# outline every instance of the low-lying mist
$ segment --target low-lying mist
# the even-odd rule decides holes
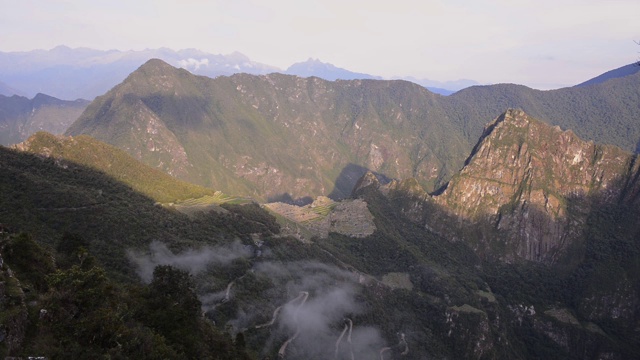
[[[280,262],[254,256],[252,268],[243,275],[225,284],[216,284],[217,292],[199,295],[205,312],[232,311],[237,315],[223,324],[217,324],[236,334],[241,332],[248,338],[261,339],[261,356],[274,356],[289,359],[378,359],[380,353],[387,345],[377,328],[357,323],[357,317],[368,311],[361,295],[362,289],[357,275],[334,266],[314,261]],[[238,242],[223,246],[192,249],[176,254],[170,251],[167,246],[159,242],[152,242],[147,253],[128,251],[128,258],[136,265],[141,279],[146,282],[151,281],[155,265],[170,265],[195,275],[209,269],[216,271],[239,258],[250,258],[254,252],[251,248]],[[247,284],[241,279],[248,275],[268,281],[271,285],[265,294],[249,299],[244,298],[219,310],[218,306],[228,303],[233,297],[235,288]],[[254,289],[239,289],[247,291]]]
[[[201,272],[211,265],[224,266],[239,258],[249,258],[252,254],[252,248],[243,245],[240,241],[235,241],[229,245],[223,246],[211,247],[207,246],[196,250],[192,249],[187,250],[179,254],[175,254],[164,244],[158,241],[153,241],[149,246],[149,252],[142,252],[130,250],[127,253],[128,259],[137,266],[137,272],[141,279],[146,283],[151,282],[153,275],[153,271],[157,265],[170,265],[174,267],[188,272],[193,275],[195,275]]]

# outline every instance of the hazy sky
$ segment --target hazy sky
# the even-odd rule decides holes
[[[20,51],[52,48],[59,45],[100,49],[139,50],[146,48],[168,47],[174,49],[194,48],[216,54],[227,54],[237,50],[255,61],[283,68],[311,57],[354,71],[387,77],[408,76],[444,81],[465,78],[485,83],[512,82],[539,88],[550,88],[579,83],[605,71],[631,63],[640,58],[640,47],[633,42],[640,39],[640,0],[605,1],[591,0],[452,0],[392,1],[352,0],[107,0],[0,0],[0,51]]]

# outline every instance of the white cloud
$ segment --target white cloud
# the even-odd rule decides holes
[[[203,58],[199,60],[193,58],[189,58],[187,59],[179,60],[178,62],[178,66],[185,69],[192,71],[196,71],[202,66],[206,67],[209,65],[209,61],[207,58]]]

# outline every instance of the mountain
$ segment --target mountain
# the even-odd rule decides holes
[[[493,118],[508,108],[519,108],[536,118],[543,119],[553,125],[558,125],[564,129],[571,129],[582,138],[602,143],[617,145],[628,151],[634,151],[640,136],[640,128],[634,125],[637,121],[634,108],[640,104],[640,72],[630,75],[587,86],[564,88],[555,90],[541,91],[514,84],[502,84],[486,86],[475,86],[462,90],[447,98],[451,103],[451,111],[456,112],[465,107],[468,114],[462,125],[473,140],[481,135],[483,126],[481,117]]]
[[[14,89],[8,85],[2,82],[0,82],[0,95],[9,97],[13,95],[25,96],[18,90]]]
[[[276,67],[259,63],[238,52],[225,55],[208,53],[194,49],[172,50],[167,48],[124,51],[113,50],[103,51],[86,48],[70,48],[62,45],[49,50],[36,50],[24,52],[0,52],[0,79],[24,90],[20,92],[0,83],[0,94],[7,96],[15,94],[23,96],[34,96],[38,93],[46,93],[58,98],[71,100],[80,98],[91,99],[103,94],[126,78],[128,74],[150,59],[158,58],[176,67],[184,68],[197,75],[202,75],[210,77],[227,76],[237,73],[246,73],[260,75],[283,71]],[[304,77],[316,76],[326,80],[382,79],[378,76],[354,72],[310,58],[306,61],[291,65],[284,73]],[[474,81],[466,80],[439,82],[408,77],[404,79],[417,83],[438,94],[448,95],[463,88],[478,84]]]
[[[389,204],[388,216],[405,217],[430,233],[470,246],[476,255],[483,259],[482,271],[498,303],[519,302],[519,306],[507,305],[524,322],[530,321],[531,330],[552,340],[564,351],[578,358],[590,351],[583,337],[594,339],[606,333],[615,333],[630,342],[627,346],[620,344],[606,351],[638,351],[640,344],[633,333],[639,321],[636,315],[640,307],[639,277],[636,269],[640,266],[637,217],[640,213],[640,168],[638,156],[611,145],[599,145],[582,140],[570,131],[563,131],[539,121],[518,110],[509,110],[487,125],[484,133],[465,165],[440,194],[428,195],[413,178],[381,185],[371,173],[364,176],[354,190],[354,195],[368,202],[370,209],[375,202]],[[619,355],[613,357],[628,358],[632,355]]]
[[[473,80],[466,79],[462,79],[454,81],[447,81],[443,82],[413,77],[403,77],[401,79],[413,82],[420,85],[425,87],[431,91],[443,95],[449,95],[465,88],[477,85],[479,85],[479,83]]]
[[[462,165],[483,131],[484,123],[509,108],[520,108],[535,117],[545,119],[554,125],[572,129],[582,138],[617,145],[627,150],[634,150],[640,134],[635,115],[640,99],[640,74],[636,74],[589,86],[548,91],[540,91],[509,84],[470,87],[447,97],[436,95],[410,82],[373,80],[340,80],[335,82],[276,74],[257,76],[241,74],[213,79],[198,77],[158,60],[148,62],[133,73],[122,83],[92,103],[66,134],[73,135],[86,134],[121,148],[148,165],[159,168],[178,178],[229,193],[273,201],[287,199],[310,202],[309,196],[327,195],[335,199],[347,196],[359,177],[370,169],[390,179],[416,178],[427,191],[432,192],[444,185]]]
[[[45,93],[63,99],[92,99],[104,93],[127,77],[126,76],[151,58],[160,58],[177,67],[182,67],[194,73],[212,77],[240,72],[263,74],[278,71],[277,68],[251,61],[244,55],[237,52],[226,55],[215,55],[192,49],[176,51],[164,48],[135,51],[121,51],[115,50],[103,51],[85,48],[72,49],[65,46],[59,46],[50,50],[36,50],[25,52],[0,52],[0,79],[22,90],[29,96],[33,96],[37,93]]]
[[[122,150],[94,139],[85,135],[74,137],[67,137],[57,136],[44,132],[38,132],[25,141],[14,146],[18,150],[48,157],[56,160],[60,166],[69,166],[68,164],[78,164],[101,171],[117,180],[129,185],[133,189],[158,202],[166,203],[195,198],[214,195],[213,190],[186,183],[173,178],[161,171],[147,166],[135,160]]]
[[[290,75],[294,75],[302,77],[309,77],[314,76],[325,80],[334,81],[339,79],[344,80],[367,79],[382,79],[379,77],[362,73],[357,73],[341,68],[339,68],[329,63],[322,62],[318,59],[309,58],[306,62],[300,62],[292,65],[283,73]]]
[[[328,81],[343,80],[372,79],[382,80],[381,77],[367,74],[354,72],[341,68],[339,68],[329,63],[322,62],[318,59],[309,58],[306,62],[296,63],[292,65],[283,73],[303,77],[310,77],[314,76]],[[419,79],[412,77],[397,78],[403,80],[410,81],[425,87],[431,92],[442,95],[449,95],[460,89],[477,84],[477,82],[469,80],[463,80],[447,82],[437,82],[424,79]]]
[[[507,262],[526,260],[547,263],[570,262],[567,257],[579,257],[584,231],[595,208],[613,207],[637,209],[640,205],[640,166],[638,156],[611,145],[600,145],[582,140],[569,130],[563,131],[533,118],[519,110],[509,110],[487,125],[481,138],[463,167],[438,195],[429,196],[418,187],[413,186],[415,194],[423,206],[409,207],[405,212],[435,231],[445,233],[455,228],[464,229],[450,237],[466,237],[465,242],[472,243],[477,252]],[[395,182],[388,186],[396,190],[407,188],[406,184]],[[424,209],[439,208],[443,216],[435,216]],[[464,232],[473,229],[475,234]]]
[[[430,104],[437,103],[439,97],[412,83],[401,81],[356,80],[330,82],[316,78],[301,78],[289,75],[273,74],[259,77],[243,74],[213,79],[195,76],[184,70],[176,69],[159,60],[152,60],[130,75],[124,82],[93,102],[77,122],[66,133],[70,135],[86,134],[124,149],[136,158],[152,166],[160,168],[181,179],[221,190],[226,193],[276,200],[288,196],[294,199],[310,195],[330,195],[336,198],[347,196],[356,180],[368,169],[383,173],[388,177],[406,177],[420,174],[425,184],[434,188],[449,171],[446,159],[463,158],[466,151],[459,132],[446,122],[439,121],[438,110],[429,112]],[[445,143],[460,145],[453,148],[446,148]]]
[[[16,95],[9,97],[0,95],[0,144],[5,145],[14,144],[22,141],[37,131],[47,131],[56,134],[61,134],[79,117],[89,103],[90,102],[85,100],[65,101],[43,94],[37,94],[33,99],[29,99]]]
[[[619,78],[634,74],[640,71],[640,66],[638,63],[634,63],[612,70],[608,71],[602,74],[584,82],[576,85],[576,87],[592,85],[601,83],[611,79]]]

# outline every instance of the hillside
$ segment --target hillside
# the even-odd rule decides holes
[[[368,169],[393,177],[418,176],[427,187],[435,188],[452,170],[448,167],[457,158],[463,158],[465,147],[459,132],[448,123],[436,120],[444,116],[430,108],[438,102],[439,96],[409,82],[364,80],[328,82],[317,78],[305,78],[276,74],[258,77],[244,74],[212,79],[194,76],[183,70],[179,70],[155,59],[141,67],[124,82],[93,102],[78,121],[69,128],[68,135],[87,134],[126,150],[134,157],[184,180],[224,191],[265,200],[296,199],[317,194],[338,198],[347,196],[356,180]]]
[[[89,103],[85,100],[68,101],[60,100],[50,96],[42,94],[37,94],[33,99],[29,99],[16,95],[9,97],[0,95],[0,145],[5,145],[15,144],[25,140],[37,131],[45,131],[57,134],[62,134],[81,114]]]
[[[586,86],[601,83],[607,81],[611,79],[619,78],[634,74],[640,71],[640,67],[638,63],[634,63],[612,70],[608,71],[604,73],[586,81],[575,86],[577,87]]]
[[[241,74],[213,79],[198,77],[153,59],[133,73],[122,83],[92,103],[66,134],[73,135],[86,134],[124,149],[137,159],[186,181],[261,200],[302,202],[321,194],[335,199],[347,196],[358,178],[368,170],[375,171],[389,178],[415,178],[430,193],[447,182],[461,166],[482,131],[485,122],[509,108],[521,108],[532,115],[565,129],[571,128],[582,138],[616,145],[633,151],[640,136],[640,128],[635,126],[637,107],[640,102],[640,74],[610,80],[596,85],[548,91],[539,91],[516,85],[475,86],[446,97],[436,95],[412,83],[401,81],[359,80],[329,82],[316,78],[301,78],[277,74],[258,76]]]
[[[48,157],[54,160],[62,166],[66,166],[67,162],[74,164],[78,164],[101,171],[115,179],[129,185],[132,189],[149,197],[157,202],[166,203],[212,195],[215,191],[175,179],[161,171],[147,166],[139,162],[122,150],[110,145],[103,143],[85,135],[75,137],[62,137],[43,132],[38,132],[22,143],[15,145],[16,149],[27,152]]]
[[[637,125],[637,108],[640,103],[640,71],[630,75],[587,86],[575,87],[544,91],[535,90],[520,85],[504,84],[468,88],[446,98],[451,101],[449,112],[465,112],[462,125],[473,141],[481,135],[486,118],[494,118],[508,108],[519,108],[536,118],[543,119],[553,125],[557,125],[564,129],[570,129],[583,139],[596,141],[600,143],[616,145],[628,151],[634,151],[640,138],[640,129]]]

